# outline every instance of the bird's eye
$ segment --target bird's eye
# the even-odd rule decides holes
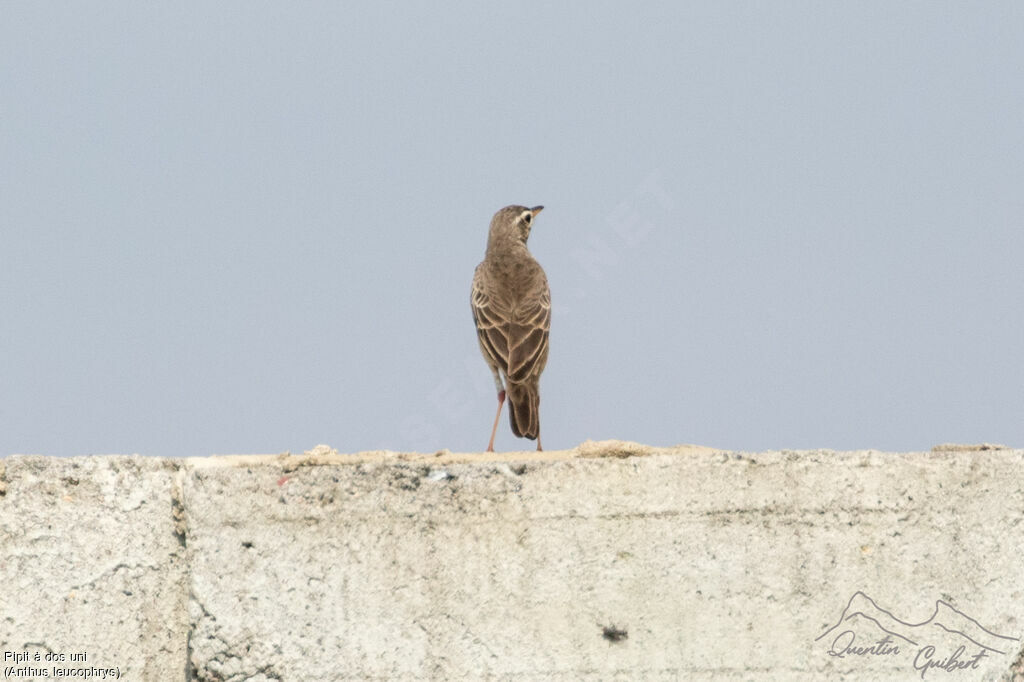
[[[526,224],[530,225],[532,221],[532,214],[528,212],[526,213],[525,213],[523,218]]]

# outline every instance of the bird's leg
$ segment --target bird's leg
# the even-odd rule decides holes
[[[537,452],[542,451],[541,443],[541,439],[539,434],[538,432],[537,443]]]
[[[505,389],[498,392],[498,404],[497,411],[489,443],[487,448],[487,452],[494,452],[494,440],[500,417],[502,408],[506,395]]]

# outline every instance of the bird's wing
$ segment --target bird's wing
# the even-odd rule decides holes
[[[510,316],[510,310],[488,292],[486,273],[482,264],[475,270],[471,299],[472,312],[477,329],[481,348],[489,364],[496,372],[499,368],[507,377],[507,369],[509,365],[509,346],[508,331]]]
[[[537,380],[547,361],[551,313],[550,291],[546,279],[543,275],[535,295],[523,301],[516,309],[508,326],[508,377],[510,382],[522,383],[530,379]]]

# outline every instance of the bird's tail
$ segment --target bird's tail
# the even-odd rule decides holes
[[[539,388],[536,383],[528,384],[515,384],[509,382],[507,388],[507,396],[509,403],[509,411],[511,428],[515,436],[536,440],[539,434]]]

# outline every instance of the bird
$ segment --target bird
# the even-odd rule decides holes
[[[481,352],[493,375],[497,391],[498,406],[487,451],[494,452],[494,441],[503,405],[507,395],[511,429],[514,435],[537,441],[537,451],[541,450],[539,414],[539,380],[548,358],[551,306],[550,290],[544,270],[528,250],[527,243],[534,222],[544,206],[509,205],[497,211],[491,220],[485,257],[475,270],[471,296],[471,305]]]

